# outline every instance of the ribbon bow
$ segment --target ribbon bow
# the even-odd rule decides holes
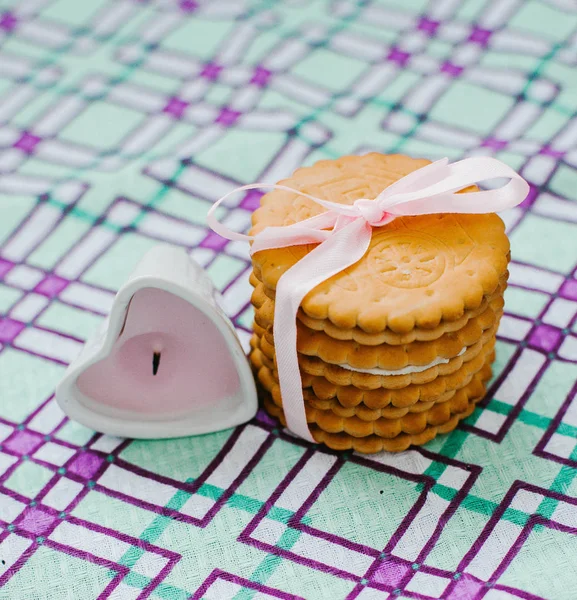
[[[319,284],[359,261],[369,248],[373,227],[382,227],[399,216],[445,213],[490,213],[514,207],[524,200],[529,190],[527,182],[507,165],[492,157],[473,157],[450,164],[447,158],[439,160],[417,170],[400,179],[385,189],[374,199],[360,199],[349,205],[326,201],[286,186],[257,183],[236,188],[217,201],[208,212],[207,221],[212,230],[230,240],[252,241],[251,255],[262,250],[314,243],[319,245],[284,273],[277,283],[273,332],[279,383],[287,425],[292,432],[309,441],[315,442],[307,425],[296,345],[296,317],[299,306],[306,295]],[[216,220],[214,214],[219,205],[233,194],[243,191],[264,188],[287,191],[305,197],[326,208],[326,212],[291,225],[266,228],[254,236],[245,235],[231,230]],[[508,182],[501,187],[484,191],[465,193],[455,193],[473,184],[496,178],[508,178]]]

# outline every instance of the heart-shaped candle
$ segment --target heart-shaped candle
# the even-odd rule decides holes
[[[211,432],[237,425],[253,417],[258,407],[253,377],[233,327],[216,302],[216,292],[202,268],[191,260],[184,250],[168,246],[157,246],[148,253],[115,298],[109,318],[68,370],[56,393],[57,401],[68,416],[92,428],[105,433],[130,437],[151,438],[173,437]]]

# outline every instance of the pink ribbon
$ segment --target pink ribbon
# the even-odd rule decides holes
[[[287,425],[292,432],[309,441],[315,442],[307,425],[296,345],[296,317],[299,306],[306,295],[319,284],[359,261],[367,251],[371,241],[373,227],[382,227],[399,216],[444,213],[490,213],[514,207],[524,200],[529,190],[527,182],[507,165],[491,157],[473,157],[452,164],[445,158],[414,171],[383,190],[374,200],[360,199],[349,205],[326,201],[286,186],[257,183],[239,187],[224,196],[211,207],[206,220],[212,230],[230,240],[252,241],[251,255],[262,250],[314,243],[319,245],[282,275],[277,284],[273,332],[279,383]],[[266,228],[254,236],[245,235],[231,230],[216,220],[214,214],[220,204],[237,192],[262,188],[287,191],[305,197],[326,208],[326,212],[292,225]],[[485,191],[462,193],[455,193],[473,184],[497,178],[510,179],[505,185]]]

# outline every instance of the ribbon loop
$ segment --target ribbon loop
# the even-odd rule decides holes
[[[369,248],[373,227],[382,227],[398,216],[419,215],[439,213],[489,213],[516,206],[524,200],[530,189],[526,181],[505,164],[491,157],[474,157],[450,164],[446,158],[436,161],[405,176],[382,191],[374,200],[358,199],[352,205],[336,203],[321,199],[283,185],[274,185],[258,183],[243,186],[226,194],[212,206],[207,215],[207,223],[215,232],[228,239],[252,241],[251,254],[262,250],[308,244],[319,245],[283,274],[277,283],[273,331],[278,375],[284,411],[289,429],[304,439],[314,442],[307,424],[296,345],[296,315],[304,297],[319,284],[359,261]],[[234,193],[259,188],[269,188],[303,196],[326,209],[323,213],[292,225],[265,228],[253,237],[232,231],[216,219],[215,210]],[[507,178],[510,182],[499,188],[470,193],[456,193],[478,182],[496,178]]]

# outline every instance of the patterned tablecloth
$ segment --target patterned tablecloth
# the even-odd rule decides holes
[[[288,598],[381,600],[387,598],[455,599],[577,598],[577,124],[577,7],[572,0],[36,0],[0,0],[0,598],[8,600],[255,599]],[[257,180],[275,182],[303,163],[373,150],[436,158],[491,153],[520,171],[532,186],[524,205],[505,214],[512,241],[511,283],[499,338],[496,373],[487,401],[455,431],[416,451],[365,457],[327,452],[291,438],[263,414],[245,426],[202,437],[150,442],[104,437],[66,419],[53,400],[55,383],[110,307],[115,291],[146,250],[161,240],[184,246],[211,274],[246,346],[251,332],[247,248],[206,231],[204,216],[212,201],[233,187]],[[260,196],[250,192],[224,210],[229,225],[245,229]]]

